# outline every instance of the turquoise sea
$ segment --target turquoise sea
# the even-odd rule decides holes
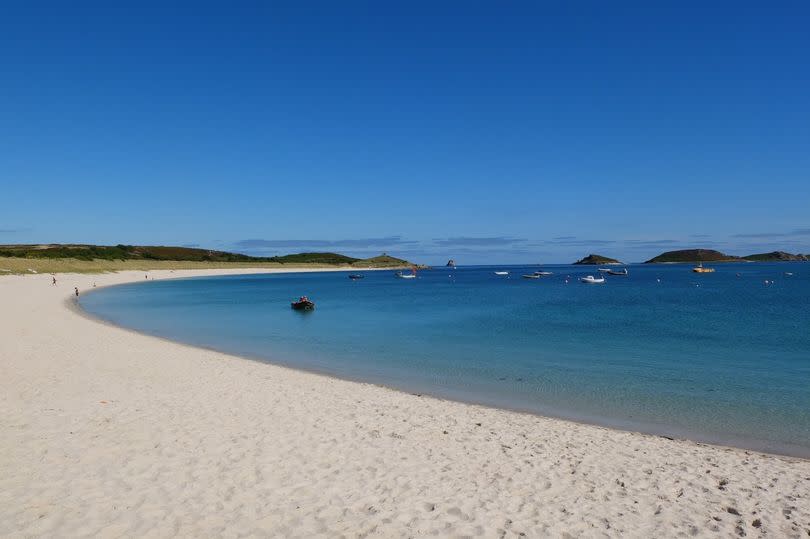
[[[630,265],[629,275],[608,277],[604,285],[581,284],[577,279],[597,269],[574,266],[483,266],[426,270],[411,280],[396,279],[391,271],[362,272],[365,278],[354,282],[343,272],[275,274],[149,281],[96,290],[81,297],[80,304],[94,316],[146,333],[256,359],[442,397],[652,433],[810,457],[810,263],[715,264],[716,273],[694,274],[688,265]],[[290,301],[305,293],[318,304],[314,312],[292,311]],[[552,276],[530,281],[519,276],[541,269],[555,272]],[[497,269],[511,272],[508,277],[494,275]]]

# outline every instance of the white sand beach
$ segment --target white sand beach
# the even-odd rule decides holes
[[[95,275],[63,274],[52,287],[50,275],[0,276],[0,536],[5,537],[495,537],[810,537],[810,461],[616,430],[435,399],[261,363],[146,336],[90,319],[69,306],[73,290],[145,279],[143,271]],[[223,273],[227,270],[148,272],[155,279]]]

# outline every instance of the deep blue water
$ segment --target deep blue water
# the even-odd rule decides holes
[[[392,272],[364,272],[365,279],[351,282],[343,272],[236,276],[143,282],[98,290],[82,296],[81,306],[96,316],[139,331],[267,361],[387,385],[409,391],[650,432],[810,457],[810,263],[755,264],[716,264],[714,274],[693,274],[688,265],[631,265],[628,277],[609,277],[605,285],[583,285],[576,279],[597,269],[572,266],[545,266],[556,274],[536,281],[519,278],[539,267],[471,267],[422,271],[416,280],[395,279]],[[313,313],[291,311],[290,300],[304,293],[318,303]],[[493,275],[498,268],[511,271],[509,278]]]

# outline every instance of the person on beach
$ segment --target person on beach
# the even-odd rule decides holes
[[[77,287],[74,287],[75,292],[75,296],[77,297],[79,296],[79,292]]]
[[[56,276],[52,276],[53,281],[52,282],[52,286],[55,286],[57,283],[57,281],[55,277]]]

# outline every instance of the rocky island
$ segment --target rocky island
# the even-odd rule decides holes
[[[621,265],[622,262],[611,258],[595,254],[589,254],[589,255],[575,262],[574,265]]]
[[[806,261],[810,259],[807,255],[797,254],[793,254],[783,251],[776,251],[758,254],[753,254],[741,257],[726,254],[716,250],[706,249],[688,249],[665,252],[645,262],[650,264],[655,263],[687,263],[710,262],[766,262],[789,261]]]
[[[739,257],[725,254],[719,251],[708,249],[688,249],[684,250],[669,251],[655,257],[645,262],[646,264],[663,263],[686,263],[709,262],[722,262],[745,261]]]
[[[769,253],[754,254],[745,256],[743,258],[750,261],[805,261],[809,260],[807,255],[799,254],[793,254],[783,251],[774,251]]]

